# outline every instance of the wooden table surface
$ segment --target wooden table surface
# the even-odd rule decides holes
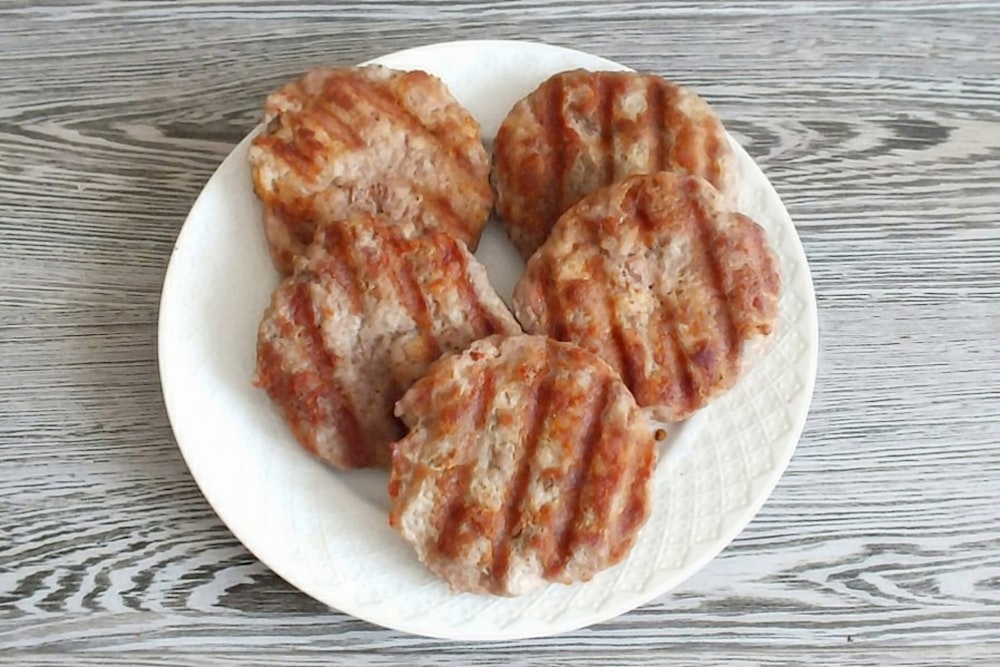
[[[0,1],[0,664],[443,664],[647,662],[653,664],[1000,664],[1000,8],[996,3],[543,1],[489,2],[152,2],[36,3]],[[317,63],[350,64],[406,47],[475,37],[528,39],[575,47],[687,82],[707,97],[777,187],[798,227],[812,269],[819,306],[821,347],[816,393],[806,429],[789,469],[761,513],[722,555],[673,592],[615,620],[562,636],[489,645],[428,640],[383,629],[323,607],[271,574],[234,539],[205,502],[179,455],[163,406],[156,362],[157,307],[165,266],[186,213],[217,164],[257,121],[265,94]]]

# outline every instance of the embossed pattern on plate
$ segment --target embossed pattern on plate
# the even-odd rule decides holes
[[[815,299],[805,257],[793,225],[773,188],[743,149],[737,146],[741,175],[740,207],[764,226],[780,259],[783,281],[778,334],[760,363],[732,390],[681,427],[656,472],[653,513],[626,561],[582,585],[552,585],[534,594],[513,599],[453,593],[417,562],[413,552],[387,525],[386,474],[374,471],[336,472],[314,460],[298,447],[265,395],[251,386],[257,325],[278,278],[269,261],[246,161],[247,138],[223,162],[194,205],[177,241],[164,284],[159,321],[159,363],[165,401],[178,444],[193,475],[209,502],[238,539],[270,568],[304,592],[340,610],[378,624],[408,632],[457,639],[509,639],[558,633],[605,620],[642,604],[678,585],[722,550],[755,515],[784,471],[804,425],[815,377],[818,342]],[[624,69],[621,65],[573,50],[522,42],[487,41],[440,44],[392,54],[377,61],[402,69],[424,69],[440,76],[483,125],[484,136],[490,138],[511,105],[551,73],[576,67]],[[523,265],[496,224],[491,223],[477,254],[486,263],[495,284],[506,298]]]

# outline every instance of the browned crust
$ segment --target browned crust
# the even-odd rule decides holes
[[[514,311],[526,331],[577,343],[599,355],[618,372],[641,406],[648,407],[657,418],[672,421],[683,419],[734,384],[744,370],[743,349],[750,340],[768,336],[776,325],[780,284],[777,260],[762,228],[745,215],[728,211],[716,190],[702,179],[673,172],[661,172],[653,175],[635,176],[591,194],[568,211],[555,226],[549,239],[533,256],[514,292]]]
[[[431,232],[410,238],[396,227],[363,216],[322,227],[305,255],[297,259],[295,272],[277,288],[259,329],[257,382],[278,405],[297,440],[309,451],[337,467],[351,468],[389,465],[389,445],[403,433],[393,414],[393,406],[407,388],[443,353],[458,351],[489,332],[518,333],[521,328],[485,280],[485,271],[459,242],[443,232]]]
[[[649,512],[650,481],[656,458],[652,433],[627,389],[603,361],[582,349],[543,336],[495,336],[478,341],[462,354],[441,359],[405,394],[396,409],[412,431],[395,446],[389,489],[392,500],[390,522],[415,544],[424,562],[456,589],[505,595],[521,593],[545,581],[571,582],[584,580],[625,558]],[[488,491],[470,491],[478,482],[476,470],[503,474]],[[506,454],[512,458],[506,466],[482,465]],[[524,563],[531,563],[530,584],[513,580],[524,576]],[[524,409],[507,412],[511,400]],[[424,526],[419,535],[411,529],[414,524]]]
[[[494,145],[494,183],[497,193],[496,208],[515,246],[526,260],[544,241],[558,217],[587,193],[631,175],[673,169],[701,176],[720,190],[730,203],[735,203],[735,159],[722,124],[706,102],[691,91],[655,75],[626,72],[596,72],[576,70],[554,75],[514,106],[499,128]]]
[[[316,226],[364,212],[395,222],[407,222],[419,230],[426,228],[445,230],[474,250],[491,209],[493,196],[488,179],[489,163],[476,120],[457,103],[442,81],[422,71],[402,72],[376,66],[345,68],[316,68],[268,97],[265,108],[263,131],[253,140],[249,155],[256,192],[265,207],[265,227],[277,267],[285,274],[292,270],[292,259],[309,244]]]

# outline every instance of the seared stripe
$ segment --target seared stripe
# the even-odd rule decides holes
[[[690,145],[689,151],[692,162],[688,168],[690,172],[703,178],[708,178],[708,173],[711,167],[711,162],[706,150],[706,141],[709,135],[706,126],[706,119],[703,115],[688,116],[686,124],[687,141]],[[687,94],[694,97],[694,93]]]
[[[609,555],[611,563],[616,563],[626,556],[635,539],[637,531],[648,515],[649,507],[648,487],[651,474],[655,466],[655,447],[645,446],[637,442],[633,442],[628,445],[630,455],[625,477],[622,480],[621,491],[626,495],[624,506],[619,514],[611,518],[609,530],[611,536]]]
[[[578,543],[583,530],[582,523],[587,519],[584,515],[584,498],[591,474],[592,464],[600,442],[603,429],[603,414],[607,408],[611,397],[612,378],[606,378],[592,400],[585,408],[585,424],[579,446],[575,450],[575,455],[571,468],[567,473],[566,478],[563,511],[554,516],[555,521],[550,527],[552,544],[556,545],[554,554],[542,554],[546,577],[552,579],[561,574],[572,557],[574,548]]]
[[[345,293],[351,299],[351,307],[355,313],[364,315],[368,307],[364,299],[370,285],[378,287],[370,298],[374,301],[381,301],[392,297],[383,281],[377,280],[385,270],[384,247],[374,251],[363,244],[362,235],[371,234],[381,240],[389,237],[391,232],[383,232],[384,224],[373,219],[359,217],[343,222],[332,223],[324,228],[324,245],[330,258],[329,267],[339,265]],[[391,371],[381,381],[389,396],[401,397],[408,387]],[[396,287],[395,291],[400,302],[405,305],[404,297]],[[390,282],[396,276],[390,275]]]
[[[574,536],[569,551],[584,551],[595,555],[604,562],[620,538],[615,533],[624,509],[616,501],[630,492],[639,444],[622,424],[620,419],[606,419],[612,424],[607,428],[602,428],[601,436],[596,440],[577,512],[581,519],[573,523]],[[609,409],[615,401],[616,393],[610,389],[606,403]]]
[[[763,274],[762,283],[769,294],[777,296],[781,288],[781,279],[779,262],[775,255],[768,239],[767,232],[751,218],[741,213],[734,214],[741,219],[745,225],[752,226],[759,250],[759,255],[756,263]]]
[[[525,410],[523,421],[525,432],[521,438],[522,447],[518,455],[514,475],[506,488],[502,510],[497,513],[497,523],[492,532],[493,557],[490,576],[500,590],[507,588],[505,584],[509,572],[512,541],[516,536],[515,531],[520,531],[528,488],[531,482],[531,469],[542,435],[549,421],[554,379],[552,372],[540,373],[526,397]],[[548,365],[549,349],[547,345],[544,354],[538,365],[543,371]]]
[[[468,323],[477,337],[483,337],[495,332],[495,325],[492,318],[484,308],[469,275],[467,254],[461,246],[445,234],[441,234],[436,245],[439,250],[441,265],[451,272],[451,277],[459,296],[459,301],[465,312]]]
[[[405,132],[422,134],[430,140],[436,142],[437,138],[429,132],[420,120],[398,106],[398,101],[390,94],[375,85],[367,84],[352,76],[335,76],[327,80],[324,90],[324,96],[343,108],[353,109],[362,105],[389,116],[405,128]],[[425,210],[430,209],[435,213],[435,222],[445,226],[445,230],[461,236],[464,242],[470,243],[474,240],[468,228],[468,223],[454,211],[449,199],[445,194],[434,190],[426,190],[414,180],[407,184],[411,193],[421,193]],[[466,174],[473,173],[473,168],[464,161],[460,171],[454,173]]]
[[[773,331],[776,314],[776,303],[775,298],[780,292],[780,272],[767,239],[766,232],[750,218],[737,212],[735,215],[745,227],[744,234],[751,239],[748,243],[748,263],[757,278],[750,284],[741,285],[742,290],[750,293],[743,298],[746,311],[739,314],[744,318],[740,323],[742,335],[769,334]]]
[[[723,278],[718,244],[713,242],[709,226],[713,214],[706,209],[700,185],[696,180],[688,179],[684,187],[684,193],[687,204],[693,214],[691,218],[692,228],[692,239],[697,247],[691,251],[694,257],[701,257],[707,274],[709,294],[708,298],[715,304],[716,322],[717,330],[723,333],[725,346],[722,351],[725,356],[725,375],[735,374],[735,365],[741,346],[730,299]],[[718,364],[724,360],[707,358],[703,360]],[[704,369],[710,372],[714,369]]]
[[[405,242],[396,234],[390,231],[382,235],[383,243],[389,255],[385,260],[390,268],[388,274],[400,303],[413,320],[422,343],[422,348],[427,352],[424,358],[428,363],[438,358],[441,353],[440,347],[434,335],[434,323],[426,297],[414,272],[412,257],[415,251],[414,246],[422,241]]]
[[[549,157],[548,172],[550,185],[548,191],[551,197],[551,211],[554,218],[547,222],[550,227],[556,217],[564,211],[566,196],[566,164],[567,160],[566,147],[566,125],[564,109],[565,99],[565,91],[563,79],[557,76],[550,82],[548,90],[549,98],[545,101],[543,118],[540,119],[543,131],[543,144],[549,147],[548,159]]]
[[[422,221],[426,219],[423,213],[429,210],[435,212],[434,228],[450,233],[471,248],[475,247],[477,240],[476,235],[471,228],[470,221],[459,215],[455,210],[448,195],[432,189],[425,189],[414,180],[408,183],[409,191],[420,194],[423,205],[420,217]]]
[[[695,175],[704,177],[705,165],[704,143],[701,129],[702,119],[693,117],[682,111],[684,98],[695,94],[677,86],[669,105],[668,113],[673,115],[672,123],[675,128],[672,149],[670,155],[675,167]]]
[[[512,150],[503,150],[514,140],[510,137],[513,133],[505,120],[500,126],[492,144],[490,174],[491,189],[495,189],[496,195],[495,201],[497,212],[501,219],[505,218],[506,209],[508,204],[507,197],[515,172],[511,164]],[[512,115],[518,107],[524,103],[520,103],[511,111]]]
[[[557,285],[554,260],[550,258],[541,265],[542,274],[541,279],[542,290],[545,301],[545,312],[549,318],[545,332],[532,332],[536,333],[545,333],[556,340],[565,341],[568,334],[562,300]]]
[[[661,221],[650,214],[649,205],[649,200],[650,179],[637,179],[631,181],[622,201],[622,205],[625,212],[633,217],[639,230],[647,234],[645,241],[652,246],[652,239],[647,235],[656,231]]]
[[[648,130],[650,141],[650,173],[663,170],[667,160],[667,154],[669,147],[665,146],[664,137],[665,133],[669,131],[664,106],[664,97],[668,92],[669,86],[656,77],[650,76],[647,80],[646,96],[648,123]]]
[[[324,81],[321,99],[325,102],[329,101],[335,106],[345,110],[355,110],[359,103],[362,99],[356,91],[354,86],[347,85],[352,77],[336,76],[332,76]],[[359,123],[353,132],[365,132],[366,126]]]
[[[468,497],[475,473],[473,463],[464,463],[448,470],[439,476],[438,485],[438,505],[435,509],[436,519],[431,519],[435,524],[440,522],[441,527],[437,537],[436,550],[447,558],[458,559],[478,539],[483,536],[488,527],[486,523],[488,518],[480,505]]]
[[[618,316],[618,301],[614,296],[622,286],[611,282],[611,273],[600,254],[593,258],[601,264],[601,268],[591,273],[593,284],[597,285],[604,293],[604,308],[607,315],[607,328],[610,333],[602,337],[607,345],[601,345],[601,357],[624,378],[634,379],[635,369],[629,358],[628,347],[621,321]],[[588,341],[578,341],[592,351],[596,351],[595,346],[587,345]],[[625,384],[629,384],[629,380],[625,380]]]
[[[314,374],[307,371],[291,373],[283,369],[286,359],[272,342],[268,341],[258,345],[256,386],[263,388],[281,409],[288,425],[294,436],[302,446],[312,453],[317,454],[314,424],[316,415],[315,402],[312,397],[317,379]],[[282,331],[293,328],[291,324],[284,320],[281,327]]]
[[[456,558],[461,552],[463,546],[460,542],[456,533],[461,527],[467,511],[466,500],[473,476],[472,464],[464,463],[449,468],[437,474],[434,480],[436,486],[435,503],[431,511],[430,526],[440,526],[436,542],[436,550],[447,557]]]
[[[306,138],[297,135],[289,142],[276,137],[266,136],[257,137],[255,144],[267,151],[286,164],[296,173],[312,178],[318,169],[313,155],[305,152],[305,147],[299,144],[310,141]],[[316,144],[315,139],[311,143]]]
[[[724,148],[723,144],[724,140],[719,141],[722,130],[721,125],[703,120],[700,124],[704,147],[703,154],[705,162],[703,171],[700,175],[721,191],[724,184],[721,166],[721,160]],[[730,195],[726,191],[723,195]]]
[[[595,223],[589,226],[589,241],[595,252],[588,262],[592,284],[603,290],[603,300],[607,316],[607,328],[610,332],[610,336],[604,336],[602,342],[607,342],[607,346],[591,344],[599,341],[577,341],[577,343],[599,354],[621,377],[626,385],[631,389],[641,373],[641,364],[635,356],[633,346],[629,344],[622,324],[619,317],[617,295],[622,293],[622,288],[604,255],[596,250],[600,245],[602,230]]]
[[[362,312],[363,306],[361,287],[363,280],[358,274],[363,269],[357,264],[355,255],[351,252],[355,248],[356,242],[349,223],[338,223],[326,224],[319,233],[327,256],[327,261],[321,264],[321,270],[329,274],[336,282],[349,301],[352,311],[357,314]]]
[[[336,138],[352,149],[359,149],[365,147],[365,141],[357,131],[334,113],[334,109],[329,105],[320,103],[313,106],[311,116],[325,129],[329,136]]]
[[[671,294],[659,294],[659,319],[650,323],[650,330],[643,340],[660,341],[653,345],[653,358],[655,363],[679,385],[667,385],[671,388],[669,402],[673,403],[678,401],[672,389],[679,386],[685,406],[690,403],[693,382],[687,363],[687,359],[680,341],[677,316],[670,302]],[[634,198],[634,214],[638,227],[649,235],[655,231],[660,221],[650,215],[647,200],[648,192],[637,183],[632,190],[641,190]],[[659,397],[647,396],[639,384],[629,385],[639,404],[645,406],[662,402]],[[671,358],[667,360],[664,347],[668,341],[672,350]]]
[[[661,372],[669,375],[673,382],[667,386],[671,388],[670,404],[678,406],[678,410],[688,411],[694,403],[695,384],[686,351],[681,341],[677,313],[671,301],[670,295],[660,295],[659,309],[660,313],[659,321],[656,326],[657,335],[670,341],[672,355],[669,361],[665,358],[657,360],[662,368]],[[646,406],[650,403],[639,403]]]
[[[323,395],[314,397],[317,411],[320,399],[326,399],[329,403],[334,423],[343,440],[346,465],[360,467],[370,463],[374,452],[364,435],[356,413],[344,389],[336,378],[337,357],[327,348],[323,339],[321,325],[314,308],[310,283],[303,282],[294,285],[289,296],[289,304],[294,322],[301,327],[302,335],[301,343],[306,350],[319,381],[316,391]]]
[[[614,298],[609,295],[609,303],[612,315],[611,328],[611,337],[619,363],[615,366],[625,385],[631,389],[638,386],[644,380],[641,363],[636,357],[634,353],[641,350],[641,347],[630,343],[619,319],[614,304]]]
[[[616,160],[614,122],[614,105],[621,88],[618,84],[619,78],[598,75],[593,77],[595,93],[599,107],[600,136],[600,153],[603,158],[603,184],[610,184],[616,181]]]
[[[620,295],[626,292],[628,286],[618,285],[617,272],[610,263],[605,262],[600,282],[606,290],[606,301],[609,311],[610,340],[620,361],[616,367],[611,360],[605,360],[613,365],[628,388],[634,392],[640,392],[647,381],[645,366],[649,338],[647,332],[630,330],[623,321],[618,310]],[[635,179],[625,193],[621,203],[622,210],[629,216],[640,231],[648,233],[656,227],[656,221],[649,215],[646,189],[642,186],[643,181]],[[595,246],[600,243],[599,232],[595,230],[592,239]],[[646,286],[638,286],[641,290],[649,288]]]
[[[437,540],[437,549],[447,557],[457,558],[470,543],[483,534],[483,511],[473,499],[470,503],[469,491],[475,467],[470,463],[463,463],[449,471],[447,490],[443,490],[437,501],[437,507],[445,516]],[[472,416],[472,433],[481,434],[485,433],[487,418],[494,402],[496,388],[493,374],[486,373],[481,385],[477,387],[476,395],[469,399]],[[483,446],[477,443],[476,447]]]
[[[403,100],[398,97],[382,83],[364,81],[352,76],[342,78],[342,85],[349,86],[357,96],[363,99],[373,108],[391,118],[404,128],[408,135],[421,135],[438,147],[436,154],[457,163],[457,172],[464,174],[474,173],[475,169],[466,156],[454,150],[454,145],[432,131],[421,118],[404,105]]]

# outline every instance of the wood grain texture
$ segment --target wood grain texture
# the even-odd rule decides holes
[[[1000,29],[1000,8],[989,2],[585,2],[525,0],[510,2],[142,2],[104,1],[89,3],[0,2],[0,443],[0,664],[236,664],[247,661],[365,664],[623,663],[960,665],[1000,663]],[[608,623],[556,638],[482,645],[427,640],[388,631],[324,608],[268,572],[232,537],[204,501],[179,456],[163,409],[156,366],[156,310],[166,262],[187,211],[217,164],[256,121],[266,92],[318,62],[349,64],[402,48],[450,39],[525,38],[576,47],[689,83],[706,96],[772,180],[796,222],[808,255],[820,306],[821,354],[817,389],[807,428],[790,468],[760,515],[722,555],[676,591]]]

